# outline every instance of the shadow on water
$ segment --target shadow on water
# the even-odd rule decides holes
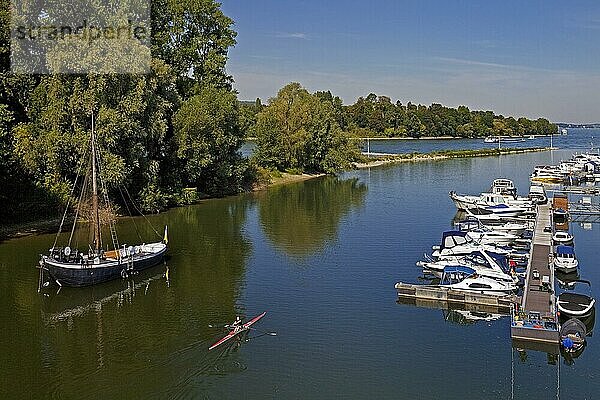
[[[289,256],[301,258],[309,256],[323,249],[328,242],[332,242],[337,238],[340,221],[353,209],[363,205],[368,187],[357,179],[342,179],[328,176],[321,178],[310,180],[297,184],[276,186],[258,195],[259,199],[259,212],[260,222],[267,237],[275,247]]]

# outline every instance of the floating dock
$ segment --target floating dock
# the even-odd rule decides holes
[[[516,296],[501,296],[486,294],[468,292],[439,287],[426,286],[399,282],[395,286],[399,299],[412,299],[422,301],[433,301],[445,303],[452,305],[472,305],[487,306],[502,311],[509,312],[516,300]]]
[[[560,341],[559,326],[556,313],[556,300],[554,292],[554,269],[552,265],[552,223],[551,208],[549,204],[537,205],[537,212],[530,256],[527,268],[524,291],[521,304],[515,308],[511,314],[511,336],[516,347],[536,349],[541,345],[553,348],[557,351]]]

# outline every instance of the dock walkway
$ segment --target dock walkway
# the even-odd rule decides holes
[[[532,246],[526,274],[524,293],[520,307],[512,313],[511,338],[521,343],[526,342],[534,342],[555,345],[559,345],[559,335],[554,292],[554,270],[551,264],[552,246],[552,230],[551,209],[550,204],[538,205],[534,234],[532,240]]]

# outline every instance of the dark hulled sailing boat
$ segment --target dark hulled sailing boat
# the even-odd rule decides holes
[[[83,182],[72,230],[67,246],[61,247],[56,246],[60,229],[57,235],[57,239],[47,255],[42,255],[40,261],[41,273],[46,272],[59,286],[88,286],[119,278],[124,278],[141,270],[157,265],[163,258],[167,250],[167,227],[162,241],[131,246],[119,246],[115,225],[109,215],[108,221],[112,242],[112,250],[103,248],[100,209],[99,190],[103,195],[105,205],[111,214],[111,209],[107,193],[101,178],[99,158],[96,147],[93,123],[92,118],[91,149],[91,158],[88,165],[88,173]],[[84,203],[84,194],[89,191],[90,171],[91,173],[91,206],[89,210],[90,229],[94,237],[84,253],[70,247],[79,215],[87,209]],[[67,213],[63,217],[63,223]]]

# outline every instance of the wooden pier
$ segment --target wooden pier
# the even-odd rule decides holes
[[[552,221],[550,204],[538,206],[529,262],[527,268],[524,292],[520,306],[515,307],[512,313],[511,334],[513,341],[518,343],[518,347],[535,348],[542,344],[558,347],[560,340],[559,327],[557,319],[554,289],[554,270],[552,264]]]

